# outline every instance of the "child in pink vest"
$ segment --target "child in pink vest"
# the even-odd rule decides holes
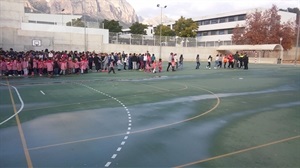
[[[176,71],[175,70],[176,63],[174,57],[171,62],[172,67],[172,71]]]
[[[69,57],[67,63],[68,74],[70,74],[74,73],[74,63],[71,57]]]
[[[8,70],[8,76],[12,76],[13,74],[13,64],[11,59],[9,57],[6,62],[7,72]]]
[[[38,67],[37,62],[38,62],[36,58],[33,58],[33,63],[32,70],[33,68],[32,76],[37,74]]]
[[[42,76],[43,75],[44,63],[43,59],[40,59],[37,61],[37,65],[39,76]]]
[[[162,72],[162,59],[160,57],[158,64],[158,68],[159,72]]]
[[[148,61],[147,60],[145,67],[145,72],[151,72],[151,66],[150,66]]]
[[[18,59],[17,62],[17,70],[18,76],[21,76],[22,74],[22,68],[23,70],[22,65],[22,63],[20,59]]]
[[[152,64],[152,72],[155,73],[156,73],[157,64],[155,59]]]
[[[87,70],[88,62],[86,58],[83,58],[81,61],[80,65],[82,66],[80,66],[81,72],[82,74],[86,72]]]
[[[23,72],[24,76],[27,76],[28,74],[28,62],[27,58],[23,58],[21,62],[22,64]]]
[[[18,75],[17,66],[17,60],[15,57],[12,61],[12,65],[13,75],[16,76]]]
[[[74,61],[74,67],[76,75],[77,74],[80,72],[80,63],[76,57]]]
[[[66,73],[67,65],[67,61],[65,59],[64,57],[60,63],[60,66],[61,72],[59,73],[65,75]]]
[[[46,60],[46,65],[47,69],[48,77],[52,77],[53,73],[53,61],[51,59],[47,59],[49,60]]]
[[[4,66],[3,62],[4,64],[4,58],[3,60],[0,56],[0,76],[4,75],[5,73],[3,69],[5,68],[3,68]]]

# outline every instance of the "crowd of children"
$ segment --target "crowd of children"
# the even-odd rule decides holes
[[[39,51],[17,52],[12,49],[8,51],[4,51],[0,49],[0,76],[49,76],[49,77],[62,75],[73,74],[82,74],[90,72],[94,70],[97,72],[111,72],[115,73],[115,67],[117,67],[118,71],[123,70],[137,70],[154,73],[158,72],[162,72],[162,60],[160,59],[156,60],[155,55],[148,52],[141,54],[131,53],[127,54],[123,53],[102,53],[88,52],[66,51]]]

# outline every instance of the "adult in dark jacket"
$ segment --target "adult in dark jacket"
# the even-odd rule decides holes
[[[97,55],[96,54],[94,58],[93,59],[93,63],[94,61],[96,71],[97,71],[98,73],[101,68],[101,62],[102,62],[100,57]]]
[[[132,62],[132,69],[135,70],[137,69],[137,64],[138,58],[136,54],[134,53],[131,60]]]
[[[243,58],[244,65],[244,69],[247,70],[248,68],[249,58],[245,52],[245,54]]]
[[[94,54],[92,57],[91,54],[88,58],[88,62],[89,70],[92,70],[92,67],[94,59]]]

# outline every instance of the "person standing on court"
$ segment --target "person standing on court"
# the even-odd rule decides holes
[[[209,54],[208,61],[208,66],[207,64],[206,68],[211,69],[212,56],[210,55]]]
[[[172,65],[173,53],[171,52],[168,59],[168,64],[167,71],[169,71],[169,68],[173,66]]]
[[[240,55],[239,54],[237,50],[235,55],[234,53],[233,59],[234,57],[233,68],[238,68],[238,60]]]
[[[112,61],[111,60],[109,64],[109,68],[108,75],[112,70],[115,75],[114,65],[114,62]]]
[[[246,52],[243,58],[244,65],[244,69],[247,70],[248,70],[249,57],[248,56]]]
[[[196,59],[196,68],[194,69],[199,69],[200,65],[200,61],[199,54],[197,54]]]
[[[137,53],[133,53],[133,55],[131,59],[132,63],[132,68],[133,70],[137,70],[137,64],[138,58],[136,54]]]
[[[179,60],[179,66],[182,70],[183,66],[183,62],[184,58],[183,59],[183,54],[181,54]]]

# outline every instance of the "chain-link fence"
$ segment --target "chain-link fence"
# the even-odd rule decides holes
[[[196,38],[189,38],[173,36],[160,36],[162,37],[155,35],[151,36],[147,35],[127,34],[121,33],[111,33],[113,32],[109,33],[109,42],[110,44],[141,45],[156,46],[160,46],[160,44],[163,46],[168,46],[175,47],[173,46],[190,47],[216,47],[220,45],[232,45],[232,41],[200,41]]]

